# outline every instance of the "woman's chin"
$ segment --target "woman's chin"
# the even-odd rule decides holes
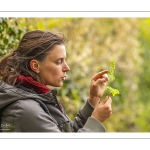
[[[63,82],[62,82],[58,84],[53,85],[56,87],[62,87],[63,86]]]

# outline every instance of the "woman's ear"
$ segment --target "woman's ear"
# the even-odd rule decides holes
[[[38,61],[34,59],[30,61],[30,67],[34,72],[39,73],[40,72],[39,69],[40,65]]]

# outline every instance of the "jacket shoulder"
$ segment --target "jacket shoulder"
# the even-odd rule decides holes
[[[47,131],[52,132],[60,132],[60,131],[57,126],[53,121],[53,120],[43,109],[38,102],[37,102],[33,100],[29,99],[27,100],[19,100],[8,107],[5,111],[5,115],[10,117],[5,117],[7,118],[7,122],[13,122],[14,125],[16,129],[15,130],[15,131],[20,132],[43,132]]]

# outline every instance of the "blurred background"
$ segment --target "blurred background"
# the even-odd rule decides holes
[[[111,117],[104,122],[107,132],[150,132],[150,126],[150,78],[149,80],[150,71],[149,67],[150,61],[150,18],[0,18],[0,59],[4,57],[8,53],[16,48],[22,36],[28,31],[36,29],[48,30],[54,32],[62,32],[67,38],[67,43],[66,47],[67,51],[67,62],[71,69],[67,74],[67,78],[64,82],[64,85],[60,88],[58,88],[58,99],[65,108],[67,114],[72,120],[76,115],[76,114],[88,97],[91,77],[98,72],[106,69],[110,70],[110,64],[114,59],[115,63],[115,80],[108,85],[119,90],[120,94],[112,98],[112,105],[113,113]],[[103,97],[103,99],[106,95],[106,92]]]

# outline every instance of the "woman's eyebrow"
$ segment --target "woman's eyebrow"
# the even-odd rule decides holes
[[[64,57],[60,57],[56,60],[65,59],[65,57]]]

